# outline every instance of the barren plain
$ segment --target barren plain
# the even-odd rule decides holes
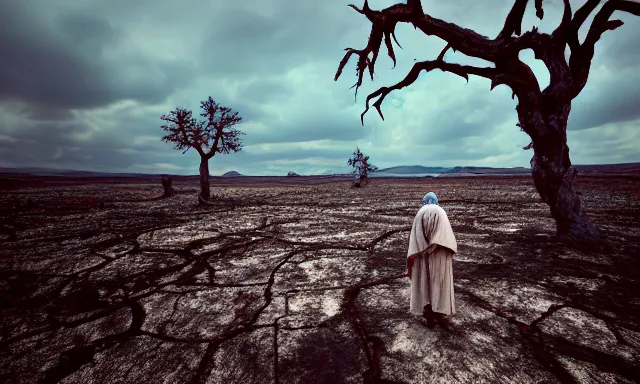
[[[554,239],[554,223],[545,204],[541,203],[529,177],[494,177],[407,179],[375,179],[364,189],[350,189],[350,181],[310,178],[252,178],[214,179],[211,186],[216,202],[210,206],[197,205],[198,179],[175,179],[176,195],[163,199],[160,180],[106,180],[6,183],[0,195],[0,383],[570,383],[635,383],[640,377],[640,182],[638,178],[590,176],[577,180],[591,218],[607,236],[599,243],[576,245]],[[421,319],[408,314],[408,279],[405,275],[407,242],[411,223],[425,192],[435,191],[453,226],[460,248],[453,261],[457,311],[449,331],[427,328]]]

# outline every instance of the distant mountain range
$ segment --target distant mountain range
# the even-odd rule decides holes
[[[421,174],[438,174],[447,172],[453,169],[452,167],[429,167],[418,165],[412,165],[410,166],[399,166],[381,169],[380,169],[374,173],[381,174],[396,174],[400,175]]]
[[[439,167],[432,167],[416,165],[398,166],[381,169],[369,175],[373,177],[423,177],[469,175],[530,175],[531,169],[522,167],[506,168],[479,167],[473,166]],[[63,170],[30,167],[32,168],[0,168],[0,173],[5,175],[16,174],[40,176],[75,177],[79,178],[84,177],[120,177],[141,178],[171,174],[170,172],[153,174],[134,173],[93,172],[87,171]],[[582,165],[574,165],[582,174],[597,173],[630,174],[640,174],[640,163],[626,163],[622,164]],[[245,176],[236,171],[228,171],[221,177],[238,177]],[[323,176],[351,176],[351,174],[332,173]],[[177,177],[190,177],[184,174]]]
[[[479,175],[531,175],[531,169],[523,167],[501,168],[469,166],[443,167],[428,167],[416,165],[410,166],[399,166],[381,169],[371,175],[371,177],[403,177],[412,176],[416,177],[433,176]],[[597,173],[622,174],[640,174],[640,163],[624,163],[622,164],[573,165],[579,172],[584,174]]]
[[[467,166],[445,167],[429,167],[416,165],[410,166],[399,166],[381,169],[371,174],[370,177],[425,177],[465,175],[503,175],[501,174],[511,175],[530,174],[530,169],[521,167],[513,168],[502,168],[480,167]]]

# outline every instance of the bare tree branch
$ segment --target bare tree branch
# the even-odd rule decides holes
[[[352,4],[348,6],[365,16],[373,23],[366,48],[360,50],[346,47],[346,52],[338,67],[334,80],[339,78],[352,55],[356,54],[359,58],[356,66],[357,82],[351,87],[355,89],[356,96],[359,88],[362,84],[364,72],[368,69],[372,81],[375,70],[375,65],[383,39],[387,48],[387,53],[394,63],[395,68],[396,59],[391,42],[391,37],[395,38],[395,26],[401,22],[411,23],[428,35],[435,35],[446,41],[450,47],[467,55],[492,61],[497,59],[503,45],[471,30],[462,28],[455,24],[436,19],[424,14],[420,0],[408,0],[406,4],[396,4],[380,11],[371,10],[366,0],[362,9]]]
[[[521,33],[522,20],[529,0],[516,0],[511,10],[507,16],[503,28],[496,39],[503,40],[509,38],[514,34],[520,37]],[[544,15],[542,0],[535,0],[536,15],[540,19],[542,19]]]
[[[444,56],[446,53],[451,47],[452,46],[448,43],[437,57],[437,61],[442,61],[444,60]]]
[[[602,7],[595,16],[583,43],[579,44],[577,36],[577,29],[581,25],[588,16],[590,12],[594,10],[599,1],[588,1],[581,9],[577,11],[572,24],[572,33],[568,43],[572,50],[569,65],[573,78],[572,91],[570,95],[571,99],[575,98],[582,90],[586,84],[589,75],[591,63],[595,49],[595,45],[599,40],[604,32],[616,29],[623,25],[622,20],[609,20],[614,11],[621,11],[640,16],[640,3],[635,1],[619,0],[609,0]]]
[[[586,20],[590,14],[594,11],[596,7],[600,4],[601,0],[587,0],[587,2],[575,12],[571,24],[571,29],[577,34],[579,30],[582,25]]]
[[[363,125],[364,115],[369,111],[369,103],[371,99],[378,97],[373,105],[377,110],[381,118],[385,120],[381,110],[381,105],[387,95],[392,91],[401,89],[412,84],[418,79],[420,72],[424,70],[428,72],[434,69],[440,69],[444,71],[453,73],[464,78],[468,81],[468,75],[471,74],[487,78],[492,80],[499,74],[495,68],[485,67],[487,68],[481,68],[470,66],[464,66],[457,64],[447,63],[441,60],[426,61],[415,63],[404,79],[392,86],[388,87],[382,87],[368,96],[366,102],[366,109],[361,115],[361,121]],[[492,83],[492,88],[495,86]],[[506,83],[506,79],[503,83]]]
[[[543,0],[535,0],[536,15],[539,19],[543,19],[544,15],[543,4],[542,6]]]
[[[563,14],[560,25],[556,29],[552,34],[552,39],[564,43],[568,34],[570,33],[572,18],[572,11],[571,6],[569,0],[563,0],[564,6]],[[564,44],[561,45],[564,47]]]
[[[580,46],[578,34],[579,30],[590,14],[594,11],[596,7],[600,4],[601,0],[587,0],[587,2],[575,12],[571,21],[570,26],[567,32],[567,44],[571,50],[572,54],[579,54]]]
[[[511,10],[507,16],[502,30],[501,31],[498,36],[498,39],[505,39],[511,37],[514,33],[519,36],[521,33],[521,29],[522,19],[527,6],[528,0],[516,0]]]
[[[364,15],[365,13],[364,11],[358,8],[355,5],[351,4],[347,5],[350,7],[351,7],[359,13]],[[365,7],[368,7],[368,5],[366,1],[365,2]]]
[[[593,55],[592,48],[606,30],[613,30],[624,24],[621,20],[609,20],[613,12],[617,10],[631,13],[637,16],[640,16],[640,3],[634,1],[620,0],[608,0],[596,15],[586,37],[584,42],[581,47],[583,51],[586,49],[590,59]]]
[[[166,115],[161,116],[161,120],[165,121],[170,124],[161,125],[161,127],[167,134],[160,139],[166,142],[171,142],[175,143],[175,149],[181,150],[184,149],[183,154],[187,152],[189,148],[193,148],[200,152],[201,152],[201,147],[197,131],[198,131],[197,122],[193,119],[191,111],[183,108],[177,108]]]
[[[242,118],[230,108],[221,106],[210,97],[201,103],[201,107],[202,111],[200,116],[206,119],[203,128],[209,149],[206,154],[207,158],[211,158],[217,153],[227,154],[241,150],[243,145],[239,136],[244,135],[244,133],[234,128],[234,126],[242,121]]]
[[[367,45],[362,51],[348,47],[333,80],[338,80],[351,55],[355,54],[359,57],[356,68],[357,81],[354,85],[356,94],[363,81],[364,73],[367,69],[372,80],[375,70],[375,65],[383,39],[395,67],[396,59],[391,42],[397,22],[409,22],[427,35],[436,35],[448,43],[435,61],[418,62],[402,81],[390,87],[383,87],[368,96],[366,108],[360,117],[362,122],[372,99],[378,97],[373,105],[384,120],[380,105],[388,93],[412,84],[422,70],[429,71],[436,68],[457,74],[468,80],[468,74],[474,74],[492,79],[492,89],[502,83],[512,88],[514,95],[526,95],[533,103],[541,94],[538,82],[530,68],[518,59],[518,53],[524,49],[532,49],[538,59],[543,61],[550,73],[553,84],[563,83],[567,86],[577,89],[577,93],[567,93],[561,88],[547,89],[549,96],[558,102],[574,97],[584,85],[593,52],[592,46],[606,30],[618,28],[623,22],[609,19],[614,10],[620,10],[640,14],[640,3],[624,0],[609,0],[598,13],[583,45],[578,44],[578,31],[588,16],[599,4],[600,0],[589,0],[578,10],[573,18],[570,0],[563,0],[564,8],[561,22],[552,35],[542,34],[535,28],[521,36],[521,27],[528,0],[516,0],[506,19],[502,30],[495,40],[491,40],[472,31],[424,14],[420,0],[410,0],[405,4],[396,4],[379,11],[373,11],[365,0],[362,9],[350,4],[351,8],[364,15],[373,23]],[[445,63],[444,54],[452,48],[470,56],[487,60],[496,64],[496,68],[478,68]],[[534,0],[537,17],[544,18],[543,0]],[[566,63],[563,46],[569,44],[572,51],[570,62]],[[573,85],[572,73],[578,79],[577,86]],[[520,36],[514,39],[513,34]]]

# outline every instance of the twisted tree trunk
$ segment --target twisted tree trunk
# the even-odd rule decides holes
[[[208,157],[201,157],[201,161],[199,169],[200,181],[200,187],[201,191],[199,196],[201,200],[208,201],[210,198],[209,170],[208,163]]]
[[[557,235],[582,238],[599,237],[599,232],[596,228],[584,215],[582,198],[572,189],[572,183],[577,171],[560,156],[551,158],[534,150],[534,155],[531,160],[532,174],[536,188],[543,200],[549,205],[552,217],[555,219],[557,227]],[[566,145],[560,145],[555,148],[556,153],[569,150]]]
[[[550,207],[550,212],[556,223],[556,235],[575,238],[595,238],[600,236],[599,230],[584,216],[584,205],[581,197],[573,188],[573,182],[577,174],[577,170],[572,165],[569,154],[566,131],[568,119],[571,108],[570,102],[559,102],[558,91],[563,89],[562,85],[563,81],[558,79],[551,84],[546,92],[541,95],[539,99],[543,103],[532,103],[528,98],[523,98],[517,108],[521,127],[532,139],[533,156],[530,162],[534,184],[541,198]]]
[[[599,237],[599,232],[596,228],[585,216],[581,196],[574,191],[573,184],[577,171],[571,164],[569,157],[569,149],[566,143],[566,136],[559,140],[547,140],[543,138],[533,141],[534,154],[530,163],[535,186],[543,201],[549,205],[551,215],[555,219],[557,227],[557,235],[582,238]]]

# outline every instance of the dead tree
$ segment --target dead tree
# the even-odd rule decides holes
[[[369,156],[365,156],[357,147],[352,156],[347,163],[354,168],[352,174],[356,175],[356,180],[353,185],[355,187],[364,187],[368,182],[368,172],[375,172],[378,168],[370,164],[369,163]]]
[[[174,191],[172,187],[172,178],[169,176],[164,176],[161,178],[161,182],[164,190],[163,197],[168,197],[172,196]]]
[[[210,97],[205,101],[201,102],[200,107],[202,111],[200,115],[205,120],[197,121],[192,115],[192,111],[178,107],[167,115],[163,115],[160,119],[169,123],[160,127],[168,134],[162,137],[162,141],[175,143],[175,149],[183,150],[185,154],[191,147],[197,151],[201,158],[199,170],[201,191],[199,197],[201,203],[209,202],[210,196],[209,171],[208,162],[216,153],[227,154],[240,151],[243,146],[240,136],[245,134],[233,127],[243,120],[240,116],[230,108],[221,106]]]
[[[15,198],[8,202],[9,203],[7,208],[0,211],[0,233],[5,233],[7,237],[6,241],[11,242],[17,241],[17,229],[16,222],[20,214],[27,208],[32,208],[34,204],[32,199],[27,199],[27,204],[23,204],[19,199]]]
[[[617,0],[607,0],[596,14],[584,41],[579,41],[578,32],[583,23],[602,1],[589,0],[573,14],[569,0],[563,0],[564,10],[560,25],[550,34],[540,32],[535,28],[521,35],[521,24],[528,0],[516,0],[505,21],[502,30],[492,39],[481,35],[472,30],[432,17],[425,13],[420,0],[407,0],[406,4],[396,4],[380,11],[373,11],[365,0],[363,8],[351,7],[371,21],[372,27],[367,46],[361,50],[348,48],[335,76],[336,81],[352,55],[358,55],[356,93],[367,69],[373,81],[374,67],[383,39],[391,60],[396,61],[391,38],[398,44],[394,32],[397,23],[409,23],[427,35],[435,35],[446,42],[446,46],[435,60],[417,62],[402,81],[389,87],[383,87],[367,96],[365,111],[361,115],[362,121],[372,99],[377,98],[373,104],[382,118],[381,105],[385,97],[391,92],[410,85],[416,81],[420,72],[437,69],[455,74],[468,80],[469,74],[491,79],[491,90],[501,84],[509,87],[518,98],[517,111],[520,129],[530,136],[531,142],[525,149],[533,149],[531,166],[534,183],[543,201],[547,203],[556,222],[558,235],[579,238],[599,237],[599,230],[584,216],[583,203],[572,187],[576,172],[570,161],[566,137],[566,129],[572,101],[584,88],[588,78],[595,45],[604,32],[623,26],[622,20],[610,20],[612,13],[617,10],[640,16],[640,2]],[[542,90],[531,68],[519,59],[519,51],[532,49],[536,58],[543,61],[550,74],[550,85]],[[444,54],[449,49],[493,63],[492,67],[477,67],[444,62]],[[541,19],[544,15],[542,0],[535,0],[536,16]],[[568,61],[564,54],[567,45],[571,53]]]

